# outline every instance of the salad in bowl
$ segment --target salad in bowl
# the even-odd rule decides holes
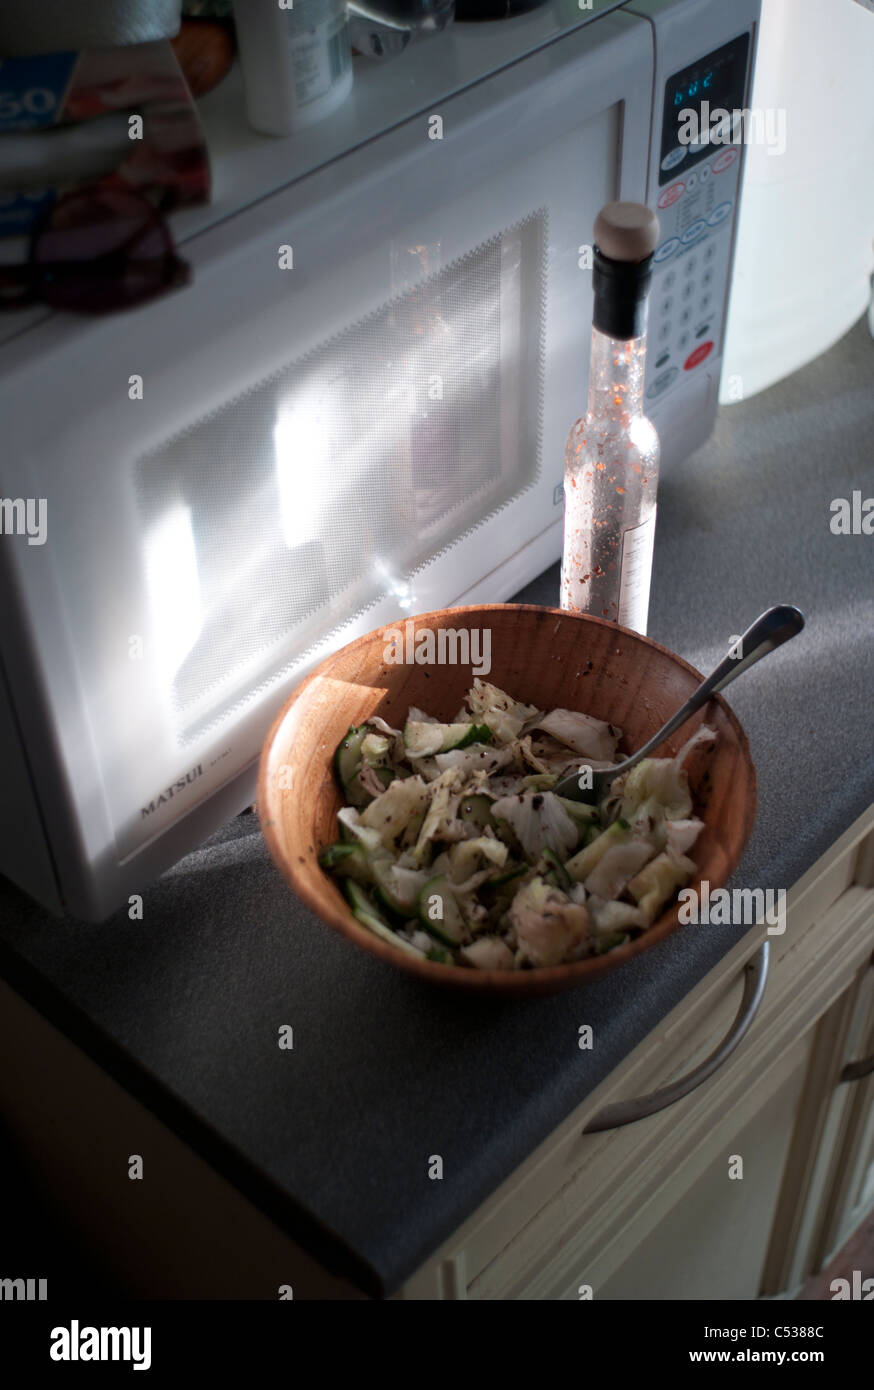
[[[572,772],[586,785],[587,770],[607,770],[621,762],[616,751],[623,732],[612,724],[568,708],[540,709],[477,677],[453,720],[445,722],[412,705],[401,728],[375,715],[350,728],[335,751],[334,769],[345,802],[338,814],[339,839],[321,850],[318,863],[339,881],[357,921],[401,951],[435,963],[492,971],[523,971],[571,963],[610,952],[648,931],[676,893],[695,876],[694,846],[705,825],[695,814],[685,764],[693,747],[713,747],[715,731],[702,724],[674,757],[645,759],[614,782],[598,806],[562,797],[553,788]]]

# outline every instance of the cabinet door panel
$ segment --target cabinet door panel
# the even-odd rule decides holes
[[[874,1072],[859,1080],[842,1082],[840,1088],[846,1112],[842,1146],[837,1161],[835,1179],[828,1203],[819,1244],[814,1257],[815,1266],[821,1269],[842,1246],[874,1207]],[[848,1034],[845,1064],[868,1058],[874,1053],[874,969],[869,968],[861,978]]]
[[[790,1074],[756,1114],[738,1133],[728,1119],[713,1136],[712,1149],[719,1149],[719,1155],[603,1289],[593,1291],[596,1298],[626,1300],[720,1300],[751,1299],[757,1296],[775,1206],[805,1069],[796,1056]],[[743,1159],[742,1177],[729,1177],[730,1166],[737,1172],[736,1158]]]

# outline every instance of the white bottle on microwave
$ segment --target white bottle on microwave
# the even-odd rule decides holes
[[[253,128],[265,134],[282,135],[310,125],[332,113],[343,103],[352,87],[353,73],[345,0],[235,0],[234,13],[245,86],[247,113]]]

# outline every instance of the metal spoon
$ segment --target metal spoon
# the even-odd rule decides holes
[[[765,611],[732,647],[727,655],[666,724],[640,749],[617,766],[608,770],[598,771],[587,768],[584,776],[581,768],[563,778],[553,789],[555,793],[568,799],[594,805],[599,803],[607,794],[613,781],[626,773],[654,750],[715,694],[719,692],[758,661],[799,633],[804,626],[804,616],[796,607],[781,604]],[[591,786],[580,785],[582,781],[588,782],[591,777]]]

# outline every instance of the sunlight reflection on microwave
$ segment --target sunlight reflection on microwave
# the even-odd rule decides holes
[[[383,581],[386,587],[387,592],[396,598],[399,607],[404,610],[411,608],[416,602],[416,597],[411,588],[409,581],[399,578],[385,561],[379,557],[374,557],[374,569]]]
[[[280,406],[273,432],[282,534],[288,548],[306,543],[317,535],[320,513],[337,499],[343,484],[342,474],[332,463],[331,449],[332,431],[322,402],[315,391],[303,391],[291,402]]]
[[[167,510],[150,528],[145,539],[145,572],[153,619],[152,630],[159,664],[167,679],[173,679],[203,630],[203,609],[191,509],[182,502]]]

